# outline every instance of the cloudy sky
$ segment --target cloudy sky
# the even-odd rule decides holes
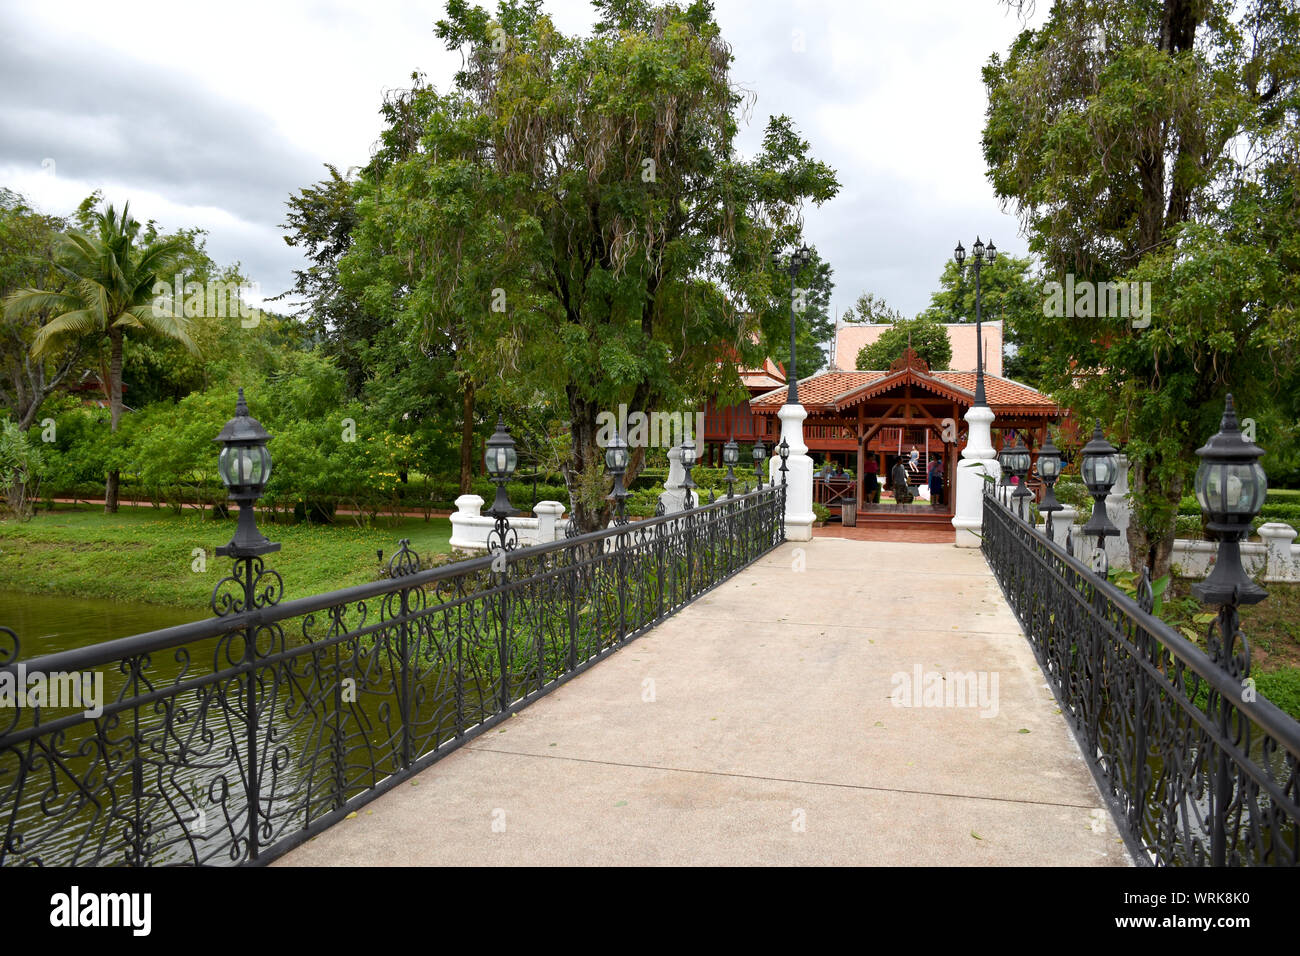
[[[445,87],[461,59],[443,49],[431,31],[445,0],[226,0],[222,3],[82,0],[0,1],[0,182],[47,213],[66,214],[94,189],[166,229],[197,226],[209,230],[208,250],[220,264],[238,261],[266,297],[286,290],[300,256],[283,242],[284,202],[290,194],[322,177],[324,162],[345,169],[365,163],[381,127],[377,109],[385,90],[406,86],[414,69]],[[1014,217],[1002,212],[985,177],[979,142],[986,99],[978,71],[992,52],[1004,52],[1022,25],[998,0],[783,0],[717,0],[716,16],[734,52],[733,80],[757,95],[740,147],[745,154],[757,148],[768,115],[789,113],[817,156],[837,170],[842,192],[833,202],[805,212],[806,234],[835,268],[837,315],[862,291],[873,291],[908,315],[926,307],[946,257],[959,238],[968,246],[978,233],[1012,254],[1026,251]],[[545,0],[545,8],[564,32],[587,32],[594,17],[587,0]]]

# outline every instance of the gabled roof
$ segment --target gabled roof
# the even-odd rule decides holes
[[[896,371],[875,370],[847,372],[833,371],[799,380],[799,400],[810,412],[839,413],[861,402],[908,384],[955,401],[968,407],[973,403],[976,373],[956,371],[926,372],[911,365]],[[1065,412],[1053,400],[1028,386],[985,372],[985,397],[996,414],[1021,414],[1057,417]],[[753,399],[750,404],[753,412],[773,414],[786,402],[786,389],[775,389]]]

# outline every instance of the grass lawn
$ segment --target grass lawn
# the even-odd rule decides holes
[[[214,585],[231,570],[231,560],[215,556],[215,549],[228,542],[234,533],[235,519],[213,520],[191,511],[179,516],[166,509],[122,507],[117,515],[105,515],[101,506],[59,506],[52,512],[40,510],[31,522],[0,521],[0,587],[30,592],[135,601],[205,609]],[[260,531],[283,547],[263,560],[283,576],[285,601],[377,579],[380,566],[375,551],[383,549],[385,564],[403,537],[426,560],[431,553],[448,553],[451,528],[448,518],[379,518],[373,527],[358,528],[347,515],[332,525],[259,523]],[[206,570],[196,572],[194,548],[206,551]]]
[[[1268,597],[1260,604],[1240,608],[1241,628],[1250,647],[1251,675],[1255,679],[1258,692],[1281,709],[1300,720],[1300,583],[1263,582],[1262,586],[1268,591]],[[1176,579],[1171,596],[1189,596],[1191,584],[1200,579]],[[1204,626],[1199,626],[1197,644],[1205,651]],[[1208,612],[1216,609],[1206,606],[1199,609]]]

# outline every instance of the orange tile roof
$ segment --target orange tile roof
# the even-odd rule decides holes
[[[799,380],[799,400],[810,411],[840,411],[861,401],[908,383],[941,395],[949,396],[969,406],[973,400],[976,374],[972,372],[952,371],[921,372],[915,368],[893,373],[877,370],[848,372],[832,371]],[[1047,396],[1025,385],[985,372],[985,394],[995,413],[1001,408],[1029,414],[1055,416],[1064,411]],[[787,392],[783,387],[754,398],[750,403],[754,412],[773,414],[785,403]]]

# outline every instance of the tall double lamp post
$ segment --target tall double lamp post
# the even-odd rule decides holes
[[[784,259],[779,251],[774,248],[771,254],[771,262],[775,270],[785,272],[789,279],[790,325],[790,361],[787,376],[789,385],[787,405],[799,405],[798,398],[796,363],[796,321],[794,289],[794,282],[797,275],[811,260],[811,250],[804,244]]]
[[[973,402],[974,406],[987,406],[983,372],[984,365],[982,347],[982,298],[980,278],[982,268],[996,260],[998,252],[993,240],[987,246],[977,237],[971,251],[972,255],[971,267],[975,278],[975,293],[977,348],[977,370],[975,396]],[[960,241],[954,251],[954,260],[957,265],[959,274],[964,272],[967,253]]]
[[[1195,478],[1195,492],[1205,518],[1205,529],[1218,538],[1218,551],[1215,566],[1205,580],[1192,586],[1191,591],[1201,602],[1221,607],[1216,621],[1212,626],[1207,644],[1211,657],[1233,676],[1243,678],[1249,675],[1249,647],[1239,630],[1238,605],[1259,603],[1267,597],[1267,592],[1249,577],[1241,563],[1240,543],[1249,533],[1252,521],[1262,508],[1267,492],[1267,477],[1259,462],[1264,450],[1246,440],[1239,428],[1232,395],[1228,393],[1219,431],[1196,453],[1201,459]]]

